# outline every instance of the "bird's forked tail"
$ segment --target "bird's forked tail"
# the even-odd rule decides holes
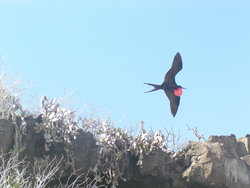
[[[156,91],[160,89],[161,89],[161,85],[154,84],[148,83],[143,83],[149,85],[154,87],[155,88],[151,90],[144,93],[146,93]]]

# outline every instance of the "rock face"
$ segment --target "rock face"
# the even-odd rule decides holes
[[[235,188],[250,188],[250,176],[249,167],[246,161],[250,161],[250,154],[243,157],[239,154],[242,148],[240,148],[238,143],[246,138],[242,138],[237,141],[234,135],[229,136],[212,136],[205,142],[192,142],[182,151],[173,156],[159,150],[145,157],[142,167],[137,169],[133,180],[126,182],[123,187],[139,188],[141,187],[148,188],[152,187],[163,188]],[[245,145],[241,145],[241,147],[245,147]]]
[[[238,139],[239,154],[242,156],[246,155],[250,153],[250,136],[248,135],[245,136],[245,137]]]
[[[14,126],[15,125],[10,122],[4,119],[0,119],[0,152],[6,153],[10,150],[13,145]]]
[[[86,133],[81,130],[80,129],[77,139],[72,144],[72,150],[74,157],[74,167],[78,172],[79,170],[83,173],[85,173],[92,167],[93,169],[95,165],[97,160],[97,156],[98,148],[96,144],[92,134],[90,133]]]
[[[123,177],[118,179],[119,184],[116,188],[209,188],[250,188],[250,140],[249,136],[244,137],[237,140],[233,134],[229,136],[211,136],[206,142],[191,142],[181,151],[177,153],[165,152],[158,148],[150,153],[144,154],[141,165],[137,164],[138,158],[128,151],[122,155],[117,166]],[[83,177],[89,173],[89,169],[95,169],[96,165],[100,159],[97,154],[100,153],[100,149],[91,133],[87,133],[80,130],[78,135],[74,141],[70,143],[52,143],[50,151],[44,151],[44,145],[45,141],[42,132],[38,133],[33,130],[36,120],[30,117],[26,121],[27,125],[27,129],[26,133],[22,135],[21,140],[24,153],[27,159],[32,163],[35,158],[44,158],[44,156],[64,156],[64,160],[60,168],[64,170],[63,178],[67,179],[67,176],[71,176],[72,170],[83,175]],[[13,149],[15,134],[15,125],[6,120],[0,119],[0,150],[6,153]],[[55,181],[51,185],[50,187],[56,186],[57,182]],[[107,167],[103,166],[104,170]]]
[[[183,176],[187,182],[198,183],[210,187],[246,188],[249,187],[250,183],[249,175],[246,163],[240,158],[238,151],[238,146],[236,138],[232,135],[233,136],[211,136],[207,142],[201,143],[191,143],[185,152],[185,156],[190,162],[190,166],[183,172]]]

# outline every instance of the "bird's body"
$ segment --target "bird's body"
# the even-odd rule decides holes
[[[180,54],[179,52],[175,55],[171,69],[166,73],[163,83],[160,85],[148,83],[144,83],[154,87],[154,89],[147,92],[146,93],[155,91],[160,90],[164,90],[165,93],[170,101],[171,112],[173,116],[175,116],[177,112],[180,100],[180,96],[182,95],[182,91],[183,87],[176,84],[175,79],[176,74],[182,69],[182,59]]]

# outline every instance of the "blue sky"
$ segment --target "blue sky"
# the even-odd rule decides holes
[[[227,135],[232,133],[239,137],[249,133],[250,117],[249,109],[250,103],[249,71],[250,67],[250,4],[248,0],[230,1],[203,1],[133,0],[82,0],[57,0],[0,0],[0,55],[4,62],[22,74],[23,79],[28,82],[32,81],[32,91],[37,96],[59,97],[70,91],[75,91],[72,99],[74,108],[78,110],[85,108],[86,104],[103,114],[108,114],[113,121],[120,121],[116,126],[134,126],[143,119],[145,126],[155,129],[172,128],[186,139],[194,139],[191,132],[187,130],[187,124],[191,127],[197,126],[201,133],[206,136],[213,135]],[[162,83],[165,74],[171,66],[173,58],[176,52],[180,52],[183,60],[183,69],[176,77],[177,83],[189,89],[184,90],[179,109],[174,119],[171,114],[168,100],[163,91],[145,94],[151,88],[143,83]]]

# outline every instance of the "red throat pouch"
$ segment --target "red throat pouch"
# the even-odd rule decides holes
[[[182,88],[179,88],[174,90],[174,95],[177,96],[181,96],[182,94]]]

